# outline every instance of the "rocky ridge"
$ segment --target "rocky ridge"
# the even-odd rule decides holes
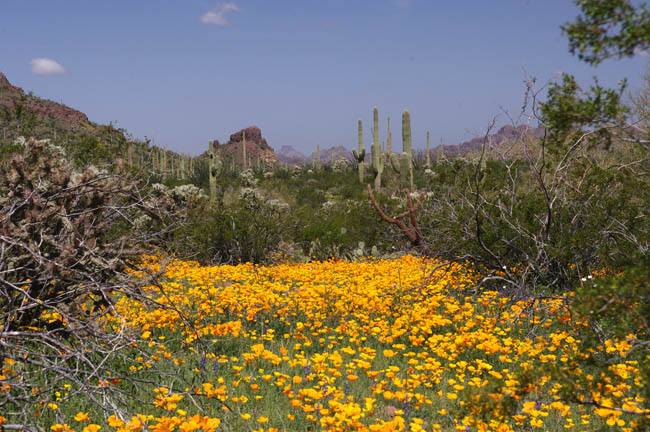
[[[5,112],[5,116],[19,116],[25,113],[32,113],[40,120],[50,120],[55,122],[59,127],[74,130],[78,129],[89,122],[88,118],[84,113],[66,106],[62,104],[36,97],[30,94],[26,94],[22,88],[12,85],[4,74],[0,71],[0,106]]]

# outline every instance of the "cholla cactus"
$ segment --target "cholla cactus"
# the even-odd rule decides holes
[[[290,206],[285,202],[281,200],[277,199],[273,199],[266,202],[266,204],[271,208],[277,211],[282,211],[289,210]]]
[[[203,191],[203,190],[192,184],[188,184],[186,185],[176,186],[168,192],[169,196],[173,198],[175,202],[181,204],[185,204],[193,202],[207,198]]]
[[[263,201],[263,196],[261,192],[257,189],[253,187],[243,187],[239,192],[239,199],[244,202],[244,205],[248,208],[254,208],[259,206]]]
[[[334,172],[341,173],[347,171],[350,167],[350,162],[346,159],[339,159],[333,162],[332,169]]]
[[[244,187],[254,188],[257,186],[258,180],[256,179],[252,170],[246,170],[242,172],[241,171],[240,176],[243,188]]]
[[[297,177],[301,175],[303,171],[302,169],[303,168],[298,165],[294,165],[292,168],[292,177]]]

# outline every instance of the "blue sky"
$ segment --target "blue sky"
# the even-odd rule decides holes
[[[411,111],[415,148],[424,148],[426,131],[430,130],[433,143],[455,144],[482,134],[493,117],[501,113],[498,125],[510,122],[503,109],[516,118],[522,104],[524,69],[543,83],[556,79],[560,71],[571,73],[586,87],[596,75],[601,83],[612,86],[627,77],[631,88],[638,87],[650,56],[608,61],[596,68],[581,63],[568,53],[568,43],[558,27],[579,13],[570,0],[480,0],[452,1],[418,0],[240,0],[221,2],[202,0],[125,0],[103,1],[73,0],[0,0],[0,68],[14,85],[85,112],[94,123],[113,122],[139,138],[151,137],[157,145],[192,154],[203,152],[211,138],[225,142],[230,134],[248,125],[259,125],[272,148],[290,145],[305,153],[334,145],[356,147],[357,118],[364,121],[366,148],[369,142],[373,106],[379,107],[381,140],[385,139],[386,116],[390,116],[395,145],[400,146],[401,110]]]

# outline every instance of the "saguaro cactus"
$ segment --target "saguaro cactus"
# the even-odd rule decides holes
[[[413,180],[413,164],[414,160],[413,155],[411,135],[411,125],[410,114],[408,110],[404,110],[402,116],[402,127],[403,149],[403,153],[407,153],[409,161],[409,181],[411,189],[413,190],[414,181]]]
[[[221,162],[217,153],[218,146],[218,142],[210,141],[209,146],[209,151],[210,159],[209,163],[210,187],[210,200],[211,204],[215,204],[217,195],[217,176],[221,168]]]
[[[316,169],[319,170],[320,170],[321,166],[321,157],[320,148],[320,144],[317,144],[317,156]]]
[[[404,110],[402,114],[402,133],[403,147],[403,151],[409,154],[412,160],[413,160],[412,140],[411,135],[411,125],[410,114],[408,110]]]
[[[392,134],[390,128],[390,117],[388,117],[387,120],[387,154],[390,155],[392,150]]]
[[[247,163],[246,144],[246,138],[245,129],[242,133],[242,139],[243,137],[242,146],[242,169],[243,171],[247,170]]]
[[[353,155],[358,163],[358,174],[360,183],[363,184],[364,179],[365,175],[365,150],[363,146],[363,136],[362,121],[360,118],[358,121],[358,152],[353,149]]]
[[[128,144],[127,153],[127,161],[129,168],[133,167],[133,144],[131,143]]]
[[[163,151],[162,163],[161,167],[162,173],[162,179],[164,182],[167,178],[167,145],[165,145],[165,147]]]
[[[373,110],[373,141],[371,149],[372,159],[373,171],[375,175],[374,184],[375,190],[379,190],[381,187],[381,178],[384,168],[384,158],[381,157],[380,150],[380,146],[378,136],[378,111],[376,107]]]
[[[429,131],[427,131],[426,150],[426,166],[427,168],[431,166],[430,155],[430,135]]]
[[[412,190],[414,189],[413,176],[413,163],[410,155],[406,152],[402,152],[399,156],[399,158],[397,154],[391,154],[390,159],[391,166],[395,172],[400,173],[400,187],[408,187]]]

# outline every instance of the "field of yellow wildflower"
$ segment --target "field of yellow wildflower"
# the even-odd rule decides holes
[[[585,389],[581,394],[567,393],[563,383],[590,373],[575,366],[593,353],[581,352],[579,334],[582,323],[574,321],[564,304],[564,297],[515,301],[492,292],[475,292],[475,275],[458,264],[444,265],[433,260],[407,256],[399,259],[358,262],[333,261],[267,266],[247,265],[203,267],[193,262],[172,262],[165,265],[163,287],[144,287],[144,292],[159,303],[154,307],[122,297],[116,309],[140,341],[133,349],[133,363],[124,366],[131,378],[154,383],[146,393],[139,388],[140,412],[126,416],[96,411],[90,403],[79,398],[65,399],[51,408],[49,428],[55,432],[142,431],[318,431],[555,431],[630,430],[641,415],[635,414],[645,402],[637,394],[644,384],[633,362],[624,359],[630,345],[625,341],[604,341],[603,350],[619,355],[597,389]],[[126,392],[133,391],[124,380],[105,383]],[[147,262],[152,269],[160,270],[160,262],[152,257]],[[118,330],[121,321],[115,319],[105,324]]]

